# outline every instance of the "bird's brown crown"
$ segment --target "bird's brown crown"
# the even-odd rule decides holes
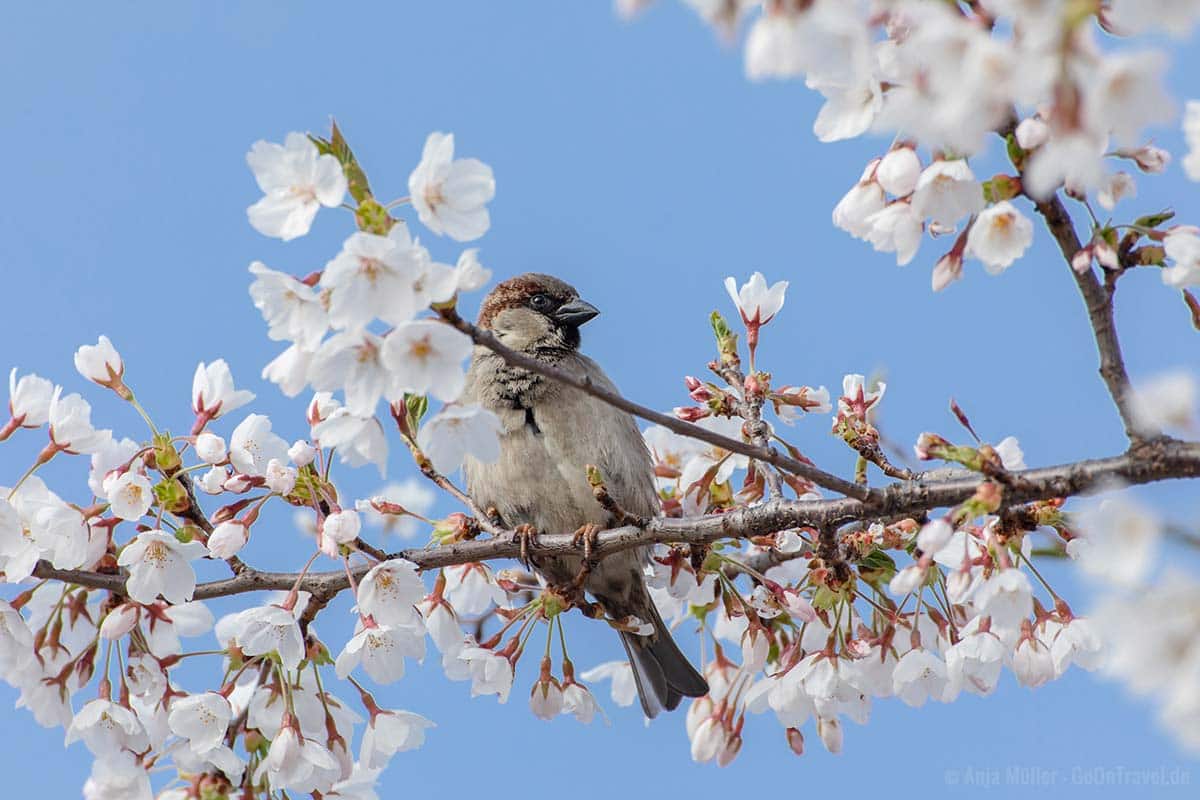
[[[578,297],[577,291],[570,285],[555,277],[538,273],[525,273],[497,284],[487,296],[482,304],[477,323],[481,328],[491,328],[495,317],[502,311],[506,309],[525,307],[535,295],[544,294],[550,296],[558,306]]]

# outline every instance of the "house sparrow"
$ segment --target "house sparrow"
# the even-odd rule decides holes
[[[479,404],[495,413],[502,422],[500,459],[490,465],[469,458],[464,466],[469,495],[480,508],[495,509],[507,526],[528,526],[541,533],[580,532],[612,527],[615,521],[595,497],[586,475],[587,464],[597,465],[605,480],[608,492],[622,511],[645,518],[660,513],[651,457],[632,416],[578,390],[522,368],[511,366],[489,348],[476,346],[462,401]],[[583,585],[612,620],[634,616],[654,629],[647,635],[621,631],[646,717],[677,708],[683,696],[696,697],[708,694],[706,681],[679,651],[647,590],[642,569],[650,556],[647,547],[614,553],[582,573],[583,557],[574,555],[536,558],[532,566],[553,586],[568,586],[582,574]],[[580,327],[600,312],[581,298],[573,287],[551,276],[528,273],[498,284],[484,300],[477,325],[492,332],[504,345],[561,369],[588,375],[594,384],[616,390],[596,362],[579,353]]]

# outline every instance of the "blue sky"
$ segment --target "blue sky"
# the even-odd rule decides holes
[[[809,130],[820,99],[797,84],[750,85],[739,58],[678,4],[666,1],[632,25],[617,20],[607,2],[477,2],[355,4],[354,11],[309,3],[177,4],[17,4],[0,33],[5,192],[0,196],[0,267],[6,301],[0,324],[4,371],[16,364],[85,391],[70,362],[74,348],[107,333],[127,359],[129,380],[159,421],[177,430],[187,427],[190,378],[196,362],[223,356],[287,439],[303,435],[302,400],[288,401],[257,375],[277,350],[246,293],[251,260],[302,274],[324,265],[350,228],[342,212],[322,211],[310,237],[288,244],[260,237],[246,222],[244,209],[258,197],[243,155],[256,138],[280,141],[289,130],[321,130],[336,115],[381,196],[400,196],[430,130],[453,131],[461,154],[491,163],[499,186],[480,257],[500,278],[530,270],[559,274],[605,313],[585,330],[584,345],[629,396],[661,409],[686,402],[681,376],[702,373],[710,352],[707,313],[730,310],[720,280],[757,270],[792,283],[784,312],[764,334],[759,360],[781,382],[838,385],[844,372],[885,372],[889,385],[882,418],[885,434],[907,447],[923,429],[961,438],[945,408],[956,397],[985,439],[1019,436],[1031,466],[1120,452],[1122,433],[1099,378],[1082,304],[1047,235],[1039,229],[1032,252],[999,279],[970,264],[965,280],[934,296],[928,275],[944,244],[928,241],[906,269],[831,227],[829,211],[886,139],[819,146]],[[999,795],[1014,793],[1006,768],[1062,769],[1056,786],[1024,787],[1047,796],[1125,796],[1129,788],[1072,784],[1076,768],[1193,768],[1154,723],[1151,709],[1097,678],[1078,672],[1033,693],[1006,679],[996,696],[912,710],[895,701],[877,702],[869,726],[848,726],[844,754],[829,757],[809,730],[809,753],[792,758],[773,718],[751,719],[743,754],[728,770],[692,765],[679,716],[644,727],[637,712],[609,707],[612,726],[534,721],[523,702],[533,674],[521,674],[508,707],[469,699],[466,685],[445,682],[433,660],[378,695],[382,703],[422,712],[439,723],[423,750],[396,758],[382,782],[385,795],[482,782],[537,798],[568,789],[579,800],[625,792],[855,791],[961,795],[971,787],[961,770],[1000,770]],[[1123,279],[1117,318],[1134,378],[1197,362],[1197,340],[1181,302],[1150,271]],[[74,797],[88,771],[88,755],[79,745],[61,756],[61,732],[37,729],[23,711],[0,716],[0,769],[13,796]],[[1173,204],[1185,221],[1200,221],[1199,194],[1174,165],[1167,176],[1139,181],[1140,196],[1121,208],[1131,216]],[[815,418],[788,432],[825,468],[847,475],[853,459]],[[256,532],[255,554],[268,563],[297,564],[300,542],[283,512],[267,536]],[[619,656],[615,636],[574,621],[572,653],[580,667]],[[1139,493],[1182,521],[1200,521],[1195,490],[1165,485]],[[0,474],[11,480],[30,461],[37,443],[19,437],[0,449]],[[95,391],[96,422],[138,436],[136,417]],[[1181,47],[1174,53],[1174,95],[1200,94],[1180,80],[1200,68],[1200,56]],[[1085,609],[1088,589],[1052,566],[1052,580]],[[336,608],[320,628],[340,648],[348,615]],[[342,478],[350,490],[372,491],[378,476],[365,471]],[[424,235],[435,256],[452,261],[459,249],[452,242]],[[389,479],[412,474],[399,451],[393,453]],[[1179,153],[1180,134],[1168,127],[1156,139]]]

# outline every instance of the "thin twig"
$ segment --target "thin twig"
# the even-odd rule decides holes
[[[806,479],[819,486],[862,501],[872,497],[872,491],[768,448],[756,446],[718,434],[702,427],[640,405],[615,392],[595,384],[588,376],[571,373],[509,348],[503,344],[489,331],[480,328],[461,318],[454,309],[441,309],[440,314],[445,321],[470,337],[476,344],[490,349],[510,365],[531,371],[580,390],[615,407],[677,433],[772,465]]]

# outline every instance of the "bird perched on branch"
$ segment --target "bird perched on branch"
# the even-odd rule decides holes
[[[488,465],[468,458],[465,468],[468,492],[479,508],[494,508],[506,525],[543,533],[575,533],[585,540],[599,530],[622,524],[613,511],[597,501],[587,475],[588,464],[598,468],[609,496],[624,513],[647,519],[660,513],[650,455],[632,416],[574,388],[522,368],[511,366],[489,348],[476,346],[463,398],[496,412],[503,424],[500,459]],[[651,629],[647,636],[632,630],[619,631],[631,664],[643,708],[648,718],[677,707],[684,696],[701,697],[709,691],[704,679],[679,650],[647,591],[643,571],[649,550],[642,548],[614,553],[593,565],[585,563],[584,554],[535,558],[532,564],[553,587],[582,586],[614,622],[635,617]],[[477,322],[508,347],[564,370],[588,376],[595,385],[615,388],[596,362],[578,352],[581,326],[600,312],[581,298],[573,287],[551,276],[529,273],[499,283],[485,299]]]

